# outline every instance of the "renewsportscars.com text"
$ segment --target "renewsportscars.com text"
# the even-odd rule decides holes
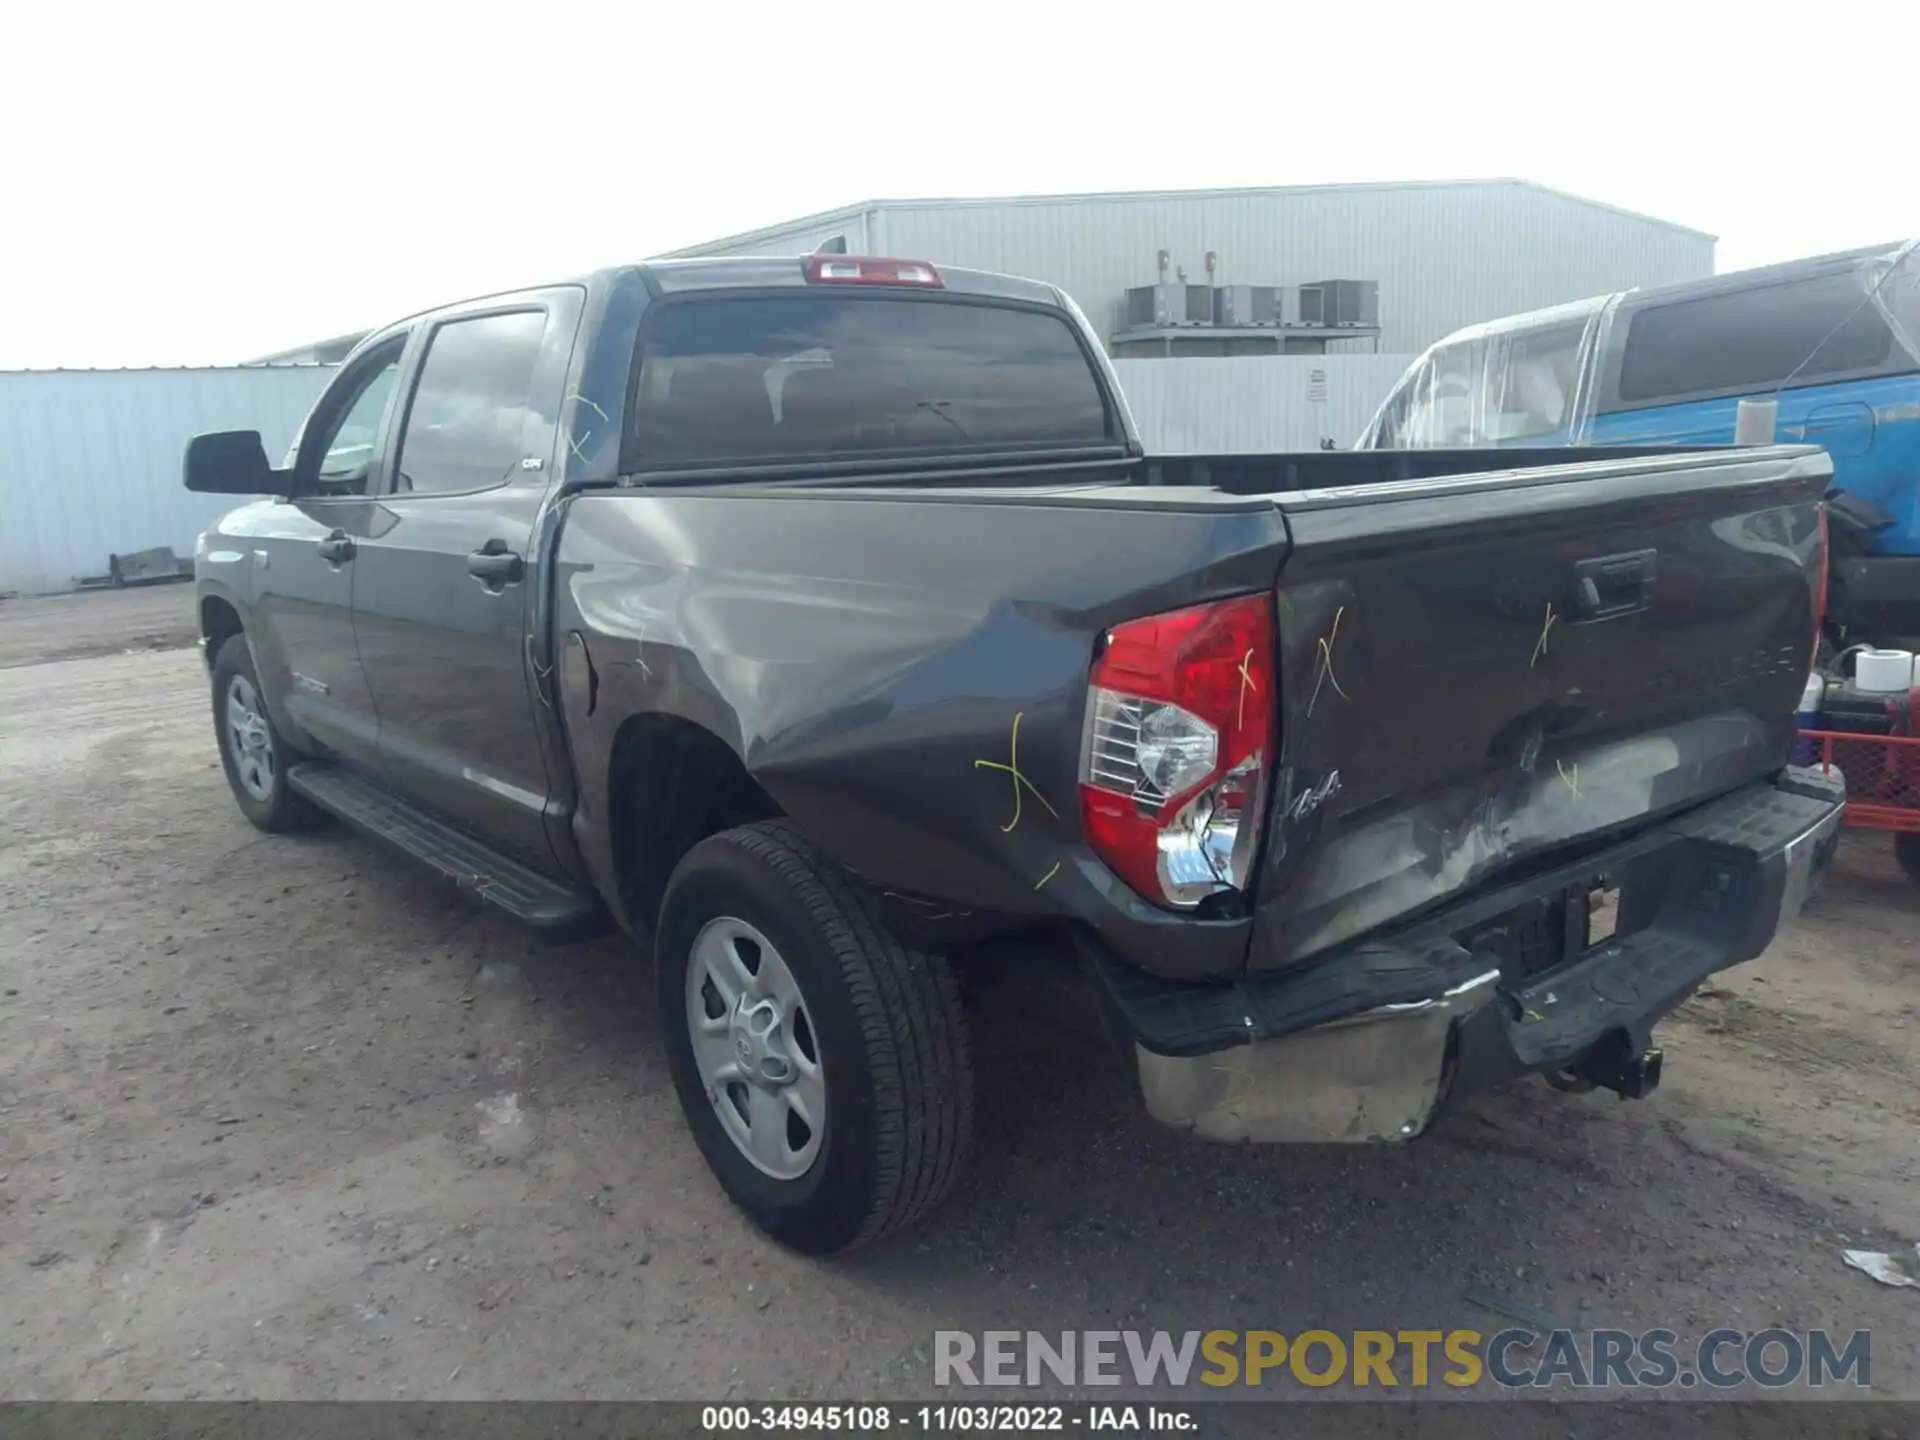
[[[1778,1389],[1789,1385],[1871,1387],[1871,1332],[1714,1329],[1690,1341],[1667,1329],[1571,1331],[1512,1328],[1488,1334],[1473,1330],[1243,1331],[938,1331],[934,1338],[934,1380],[941,1387],[1103,1386],[1326,1387],[1341,1385],[1379,1389],[1496,1386],[1512,1389]]]

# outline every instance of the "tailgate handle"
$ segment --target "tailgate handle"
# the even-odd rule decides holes
[[[1574,567],[1575,591],[1574,611],[1580,621],[1609,619],[1646,609],[1651,605],[1657,572],[1658,553],[1655,548],[1581,560]]]

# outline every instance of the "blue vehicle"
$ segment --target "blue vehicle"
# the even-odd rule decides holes
[[[1579,445],[1732,444],[1740,399],[1777,399],[1776,439],[1822,445],[1833,458],[1831,620],[1842,635],[1920,636],[1920,242],[1909,241],[1723,275],[1697,282],[1609,295],[1469,327],[1433,345],[1403,377],[1358,442],[1359,448],[1440,448]]]

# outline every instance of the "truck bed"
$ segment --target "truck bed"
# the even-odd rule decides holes
[[[1441,453],[1238,457],[1226,486],[1160,481],[1198,478],[1192,458],[972,475],[817,477],[803,483],[593,492],[575,498],[559,543],[557,621],[586,636],[603,713],[618,716],[669,705],[735,745],[756,782],[835,856],[891,898],[903,928],[934,940],[1053,918],[1085,923],[1130,964],[1194,979],[1293,964],[1544,860],[1710,800],[1783,765],[1811,647],[1825,456],[1809,448],[1758,451],[1499,454]],[[1103,630],[1138,615],[1262,589],[1277,597],[1281,765],[1252,902],[1176,914],[1138,898],[1088,852],[1079,828],[1075,781],[1089,667]],[[582,849],[613,885],[614,856],[594,853],[592,799],[614,740],[571,712],[583,773]],[[1028,784],[1012,817],[1014,762]]]
[[[1494,472],[1450,473],[1455,456],[1439,451],[1442,475],[1406,476],[1408,457],[1389,454],[1372,484],[1344,456],[1310,476],[1349,482],[1288,490],[1279,500],[1293,546],[1279,581],[1285,778],[1275,802],[1252,964],[1288,965],[1516,871],[1644,827],[1776,772],[1787,762],[1797,695],[1810,665],[1820,548],[1818,506],[1829,464],[1817,451],[1647,452],[1568,464],[1566,452],[1544,451]]]
[[[1569,462],[1567,447],[1516,447],[1508,448],[1322,451],[1280,454],[1190,454],[1147,457],[1139,472],[1143,484],[1202,487],[1233,495],[1267,495],[1485,474],[1494,471],[1523,471],[1563,467]],[[1599,453],[1607,464],[1632,459],[1702,453],[1702,447],[1646,445],[1607,447]]]

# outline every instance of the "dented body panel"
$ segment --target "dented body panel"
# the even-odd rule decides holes
[[[772,797],[830,852],[896,900],[902,922],[972,934],[1048,918],[1086,925],[1133,965],[1187,980],[1300,962],[1469,891],[1531,857],[1606,838],[1727,793],[1784,766],[1811,630],[1822,459],[1811,452],[1763,455],[1655,456],[1527,472],[1242,496],[1196,487],[1088,485],[1042,489],[777,488],[583,495],[573,502],[557,553],[556,624],[593,663],[594,713],[571,686],[562,701],[582,783],[573,834],[603,893],[618,888],[604,818],[605,758],[627,716],[670,712],[723,738]],[[1125,618],[1278,585],[1282,768],[1251,913],[1201,919],[1145,904],[1089,853],[1079,834],[1075,777],[1088,667],[1101,631]],[[1573,579],[1587,561],[1651,548],[1660,556],[1646,595],[1616,596],[1612,615],[1583,616]]]
[[[1829,468],[1823,456],[1730,453],[1642,458],[1283,497],[1294,546],[1278,590],[1285,764],[1262,875],[1255,967],[1294,963],[1457,895],[1536,855],[1603,839],[1729,792],[1785,766],[1794,730],[1793,711],[1809,666],[1820,543],[1818,506]],[[1582,594],[1581,576],[1603,575],[1592,596]]]
[[[621,725],[632,715],[668,712],[721,737],[775,801],[841,862],[894,896],[901,917],[989,930],[1043,918],[1083,921],[1139,964],[1184,977],[1231,974],[1245,962],[1247,918],[1203,920],[1148,906],[1093,859],[1080,840],[1076,777],[1088,669],[1101,631],[1129,617],[1272,586],[1286,551],[1285,523],[1271,502],[1188,489],[1097,486],[1043,491],[792,489],[586,494],[573,501],[559,541],[555,625],[578,642],[598,681],[589,714],[586,686],[563,685],[563,714],[579,769],[579,805],[573,823],[580,850],[603,894],[618,891],[606,814],[608,758]]]

